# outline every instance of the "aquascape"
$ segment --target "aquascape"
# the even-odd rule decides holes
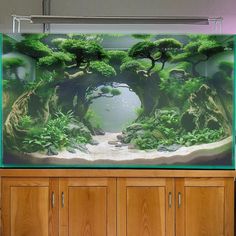
[[[234,35],[182,35],[116,34],[11,34],[2,36],[2,109],[3,151],[2,162],[3,166],[49,167],[54,166],[77,167],[192,168],[210,168],[229,169],[234,167],[232,138],[233,140],[234,52]]]

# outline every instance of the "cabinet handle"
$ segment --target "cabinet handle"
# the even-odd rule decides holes
[[[52,192],[51,197],[51,204],[52,208],[54,208],[55,202],[55,196],[54,192]]]
[[[64,196],[64,192],[62,192],[61,196],[61,200],[62,208],[64,208],[65,201]]]
[[[169,204],[169,208],[173,207],[172,206],[172,194],[173,193],[169,192],[168,199]]]
[[[180,208],[182,203],[182,195],[179,191],[178,196],[178,208]]]

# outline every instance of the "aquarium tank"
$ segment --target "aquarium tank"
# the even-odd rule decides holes
[[[1,83],[2,104],[1,115],[2,139],[1,166],[7,168],[38,167],[99,168],[153,168],[206,169],[234,169],[234,134],[235,128],[234,113],[235,35],[182,35],[99,33],[78,34],[4,34],[0,35],[2,76]]]

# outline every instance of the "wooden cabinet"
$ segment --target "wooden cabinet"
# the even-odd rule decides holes
[[[2,209],[2,236],[76,236],[80,235],[87,236],[210,236],[233,236],[234,220],[234,177],[204,177],[160,176],[156,177],[152,176],[117,176],[113,175],[107,176],[109,171],[100,176],[96,171],[96,176],[88,177],[92,173],[88,172],[85,176],[42,176],[32,177],[33,175],[21,177],[1,177],[0,213]]]
[[[80,235],[91,236],[116,236],[116,180],[112,178],[111,179],[103,178],[65,178],[60,180],[59,186],[61,195],[60,212],[60,221],[59,225],[60,231],[60,236],[76,236]]]
[[[7,236],[75,236],[79,235],[92,236],[116,236],[116,179],[110,178],[63,178],[59,179],[55,178],[4,178],[2,183],[3,187],[2,196],[2,216],[3,220],[2,235]]]
[[[135,236],[139,235],[148,236],[169,236],[174,235],[174,202],[173,198],[174,184],[174,180],[165,178],[123,178],[118,180],[118,236]]]
[[[155,236],[157,235],[164,236],[233,236],[233,224],[234,217],[233,213],[234,207],[234,184],[233,179],[227,178],[123,178],[118,180],[118,236],[134,236],[138,235],[145,236]]]
[[[176,236],[226,236],[233,235],[233,224],[234,194],[234,184],[232,180],[227,178],[224,179],[220,178],[202,178],[198,179],[194,178],[183,178],[176,180],[176,198],[177,202],[176,209]]]
[[[49,200],[50,188],[51,182],[49,178],[7,178],[2,183],[2,218],[3,224],[2,231],[2,235],[7,236],[21,236],[25,235],[30,236],[50,236],[54,235],[53,230],[54,226],[53,224],[55,215],[52,214],[52,208]]]

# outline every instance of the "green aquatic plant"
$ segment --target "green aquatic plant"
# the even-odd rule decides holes
[[[159,51],[162,52],[172,51],[172,52],[181,48],[182,47],[182,43],[177,40],[173,38],[162,38],[164,39],[160,39],[156,41],[155,42],[156,46],[157,45]]]
[[[137,117],[141,117],[143,115],[144,111],[143,107],[139,107],[135,109],[135,114],[136,112]]]
[[[10,37],[6,35],[3,35],[3,44],[2,42],[3,50],[3,54],[6,54],[14,51],[15,47],[15,41]]]
[[[144,118],[137,123],[137,122],[130,125],[125,129],[123,131],[124,135],[123,140],[127,143],[133,143],[137,147],[142,150],[151,149],[158,149],[160,145],[169,146],[175,144],[186,146],[189,146],[198,144],[215,142],[222,139],[226,136],[223,127],[215,129],[206,128],[200,129],[195,129],[189,132],[183,129],[181,125],[181,116],[179,112],[175,110],[160,110],[149,116]]]
[[[51,71],[56,69],[64,70],[66,66],[66,64],[72,62],[73,60],[74,59],[72,54],[61,52],[53,52],[51,55],[40,58],[37,64],[37,65],[39,68],[39,69]]]
[[[57,46],[59,48],[60,48],[62,43],[67,39],[65,38],[56,38],[51,41],[55,46]]]
[[[61,130],[57,127],[52,125],[53,124],[48,124],[46,127],[42,128],[34,128],[30,130],[26,138],[24,139],[22,149],[24,151],[30,152],[43,151],[52,146],[58,149],[60,149],[69,145],[69,139],[67,135]]]
[[[119,89],[113,88],[113,90],[112,88],[110,92],[112,96],[117,96],[121,94],[121,91]]]
[[[78,137],[77,135],[75,139],[76,141],[76,142],[80,144],[83,143],[88,143],[89,140],[85,137],[83,136],[78,135]]]
[[[84,118],[85,122],[86,121],[85,123],[87,123],[91,125],[93,129],[94,128],[101,128],[102,124],[102,120],[92,108],[89,108]]]
[[[197,77],[202,76],[204,75],[201,75],[197,68],[198,67],[200,63],[205,62],[210,58],[224,51],[224,47],[222,43],[218,42],[218,37],[214,37],[207,35],[202,36],[200,35],[194,36],[190,35],[190,39],[193,38],[183,47],[183,51],[173,56],[172,61],[173,62],[178,63],[184,61],[188,62],[192,64],[192,69],[191,71],[192,77]]]
[[[99,74],[105,77],[109,77],[116,76],[116,72],[113,67],[106,63],[102,61],[93,61],[95,62],[91,62],[89,66],[89,69],[91,72]]]
[[[136,136],[138,137],[134,139],[133,138],[132,143],[140,149],[142,150],[153,149],[157,149],[157,148],[159,144],[158,140],[153,136],[151,132],[146,132],[141,136]]]
[[[128,72],[138,72],[142,70],[144,70],[144,68],[141,63],[135,60],[131,60],[133,59],[129,60],[128,60],[123,63],[120,67],[120,71],[123,72],[127,71]]]
[[[127,61],[128,55],[129,54],[125,51],[117,50],[112,50],[108,51],[109,60],[108,58],[109,63],[116,65],[121,65],[126,59]]]
[[[71,53],[71,54],[75,55],[75,59],[78,67],[83,63],[88,63],[91,61],[102,60],[106,58],[107,58],[107,54],[103,47],[96,42],[90,41],[86,41],[74,39],[67,39],[60,44],[60,47],[67,52]]]
[[[108,98],[112,98],[112,97],[120,95],[121,93],[119,89],[108,86],[104,86],[100,88],[97,92],[93,92],[86,97],[86,104],[88,105],[92,104],[94,100],[102,97]]]
[[[145,40],[149,40],[154,36],[151,34],[132,34],[132,37],[136,39]]]
[[[148,77],[151,73],[155,66],[157,62],[161,63],[161,69],[159,70],[163,70],[167,61],[170,61],[172,57],[170,52],[173,52],[178,49],[182,47],[181,43],[175,39],[171,38],[166,38],[164,39],[160,39],[154,42],[148,41],[143,41],[136,44],[129,50],[129,56],[136,59],[147,59],[151,61],[151,65],[147,70],[146,72]]]
[[[151,149],[158,148],[158,145],[164,144],[166,145],[170,145],[174,143],[180,129],[180,116],[177,111],[173,110],[164,110],[160,111],[156,111],[152,116],[145,117],[136,123],[130,125],[123,131],[125,136],[124,141],[134,143],[138,148],[143,149]]]
[[[184,133],[181,135],[177,141],[177,143],[178,143],[185,146],[189,146],[199,144],[216,142],[216,141],[220,140],[225,137],[225,133],[223,129],[224,128],[220,128],[215,130],[207,128],[199,130],[193,130],[192,132]]]
[[[75,120],[72,112],[68,112],[65,114],[59,111],[44,125],[40,125],[34,126],[30,128],[29,123],[33,121],[26,115],[21,122],[20,120],[20,125],[25,128],[27,127],[27,132],[23,142],[22,150],[27,152],[44,151],[50,147],[54,147],[59,150],[65,147],[70,146],[71,139],[75,139],[79,143],[87,143],[91,138],[90,133],[89,135],[87,130],[85,133],[85,129],[73,123]],[[68,126],[72,123],[73,130]],[[76,127],[76,132],[74,131]],[[22,121],[24,124],[23,126]]]
[[[200,47],[199,45],[198,51],[199,53],[205,55],[207,60],[212,56],[220,52],[224,51],[224,47],[219,43],[216,41],[204,40],[203,42],[202,40]]]
[[[206,82],[205,78],[199,77],[188,79],[184,80],[183,77],[177,78],[179,79],[175,78],[162,77],[161,79],[160,88],[163,91],[170,97],[174,99],[175,99],[176,104],[185,102],[189,97],[192,93],[194,93],[199,90],[199,89],[204,82],[205,80]]]
[[[37,34],[33,35],[27,35],[27,37],[21,41],[16,44],[16,49],[20,52],[29,56],[36,59],[46,56],[49,56],[52,52],[52,51],[47,45],[39,40],[46,36],[45,35]]]
[[[34,123],[31,116],[27,115],[25,115],[21,117],[18,124],[19,128],[23,130],[27,130],[31,128]]]
[[[136,44],[128,51],[130,57],[136,59],[147,59],[151,60],[151,64],[152,64],[147,70],[147,75],[150,75],[151,70],[154,68],[157,60],[154,58],[154,54],[158,51],[158,49],[155,43],[148,41],[144,41]]]

